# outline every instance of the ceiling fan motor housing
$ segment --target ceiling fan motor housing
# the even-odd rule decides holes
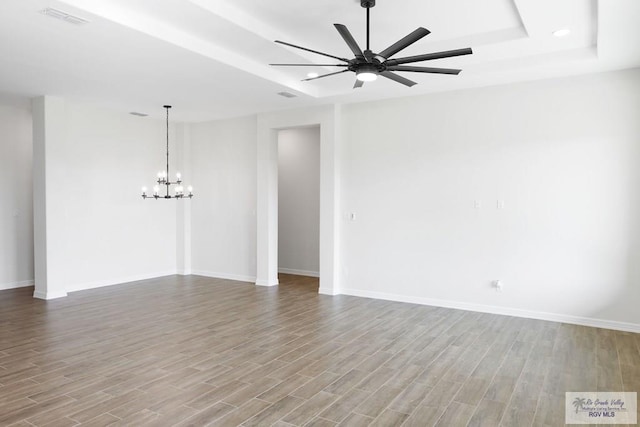
[[[376,59],[373,59],[370,63],[364,59],[353,62],[348,67],[349,70],[357,73],[360,72],[365,72],[377,74],[384,72],[387,68]]]
[[[380,64],[368,63],[361,63],[359,64],[355,64],[351,70],[351,71],[360,72],[365,72],[377,74],[383,71],[384,71],[384,67],[381,67]]]
[[[371,8],[375,6],[375,0],[361,0],[361,6],[364,8]]]

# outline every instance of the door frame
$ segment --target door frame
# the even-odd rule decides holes
[[[257,188],[256,219],[257,223],[256,286],[278,286],[278,131],[297,127],[320,126],[320,279],[319,294],[335,295],[339,293],[338,273],[339,223],[338,164],[339,105],[326,106],[291,110],[257,115]]]

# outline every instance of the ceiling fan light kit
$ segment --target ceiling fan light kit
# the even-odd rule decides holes
[[[472,48],[467,48],[391,59],[391,57],[429,34],[430,30],[420,27],[400,40],[377,54],[370,49],[370,9],[375,6],[375,0],[361,0],[361,6],[366,9],[366,49],[363,51],[353,37],[347,27],[341,24],[333,24],[354,55],[353,59],[344,58],[278,40],[274,41],[277,43],[323,56],[342,62],[334,64],[269,64],[273,66],[327,66],[344,67],[344,70],[307,78],[302,81],[308,81],[340,74],[350,71],[356,73],[356,80],[354,88],[361,88],[365,82],[375,81],[379,75],[409,87],[417,83],[395,73],[398,72],[409,72],[458,75],[461,71],[460,69],[437,68],[402,65],[419,62],[472,54]]]
[[[360,67],[356,72],[356,76],[357,80],[364,82],[376,81],[378,71],[376,66],[372,65],[368,66],[368,64],[364,64],[364,65]]]

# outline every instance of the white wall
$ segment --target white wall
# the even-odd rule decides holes
[[[192,201],[191,226],[192,272],[196,274],[247,281],[255,281],[256,271],[256,116],[191,125],[191,151],[193,178],[196,195]]]
[[[144,185],[151,189],[158,170],[164,169],[165,125],[164,121],[95,109],[66,102],[63,106],[63,137],[46,145],[46,243],[47,287],[56,294],[77,290],[176,273],[176,204],[186,201],[164,200],[142,200],[139,189]],[[175,140],[175,133],[171,125],[170,139]]]
[[[626,71],[343,106],[343,212],[356,212],[356,221],[344,220],[342,257],[343,293],[544,317],[587,322],[592,318],[623,323],[609,325],[640,330],[640,78],[638,70]],[[492,280],[501,279],[506,287],[501,294],[490,288]],[[504,201],[504,208],[497,209],[498,200]],[[476,210],[474,200],[482,204]]]
[[[281,130],[278,135],[278,255],[279,271],[284,273],[299,274],[318,277],[319,273],[320,175],[320,127],[312,127]]]
[[[0,96],[0,180],[3,184],[3,189],[0,193],[0,289],[33,285],[34,274],[33,269],[32,160],[32,141],[31,114],[28,99],[19,100]]]
[[[65,143],[49,152],[53,174],[46,189],[55,206],[51,219],[55,226],[53,278],[68,282],[70,290],[155,274],[176,268],[176,220],[190,221],[192,273],[252,281],[256,276],[258,182],[260,167],[259,144],[275,138],[276,129],[322,122],[321,140],[331,142],[321,147],[323,188],[337,199],[326,197],[320,220],[333,224],[324,235],[332,242],[329,260],[340,277],[331,277],[331,293],[339,282],[342,293],[576,322],[640,331],[640,154],[640,70],[625,71],[319,109],[321,115],[295,110],[189,126],[191,179],[197,194],[183,220],[170,203],[140,200],[137,191],[142,184],[148,186],[162,163],[163,122],[68,105]],[[504,281],[504,292],[496,293],[490,286],[495,278]],[[356,213],[356,221],[347,220],[350,212]],[[332,207],[340,210],[338,224]]]

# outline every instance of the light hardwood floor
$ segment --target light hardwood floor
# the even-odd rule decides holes
[[[45,426],[157,425],[276,426],[304,425],[315,426],[433,426],[556,426],[564,424],[564,391],[640,391],[640,335],[533,320],[345,296],[317,295],[317,280],[282,274],[280,287],[264,288],[244,283],[190,276],[176,276],[74,293],[65,298],[48,302],[32,299],[32,287],[0,292],[0,425]]]

